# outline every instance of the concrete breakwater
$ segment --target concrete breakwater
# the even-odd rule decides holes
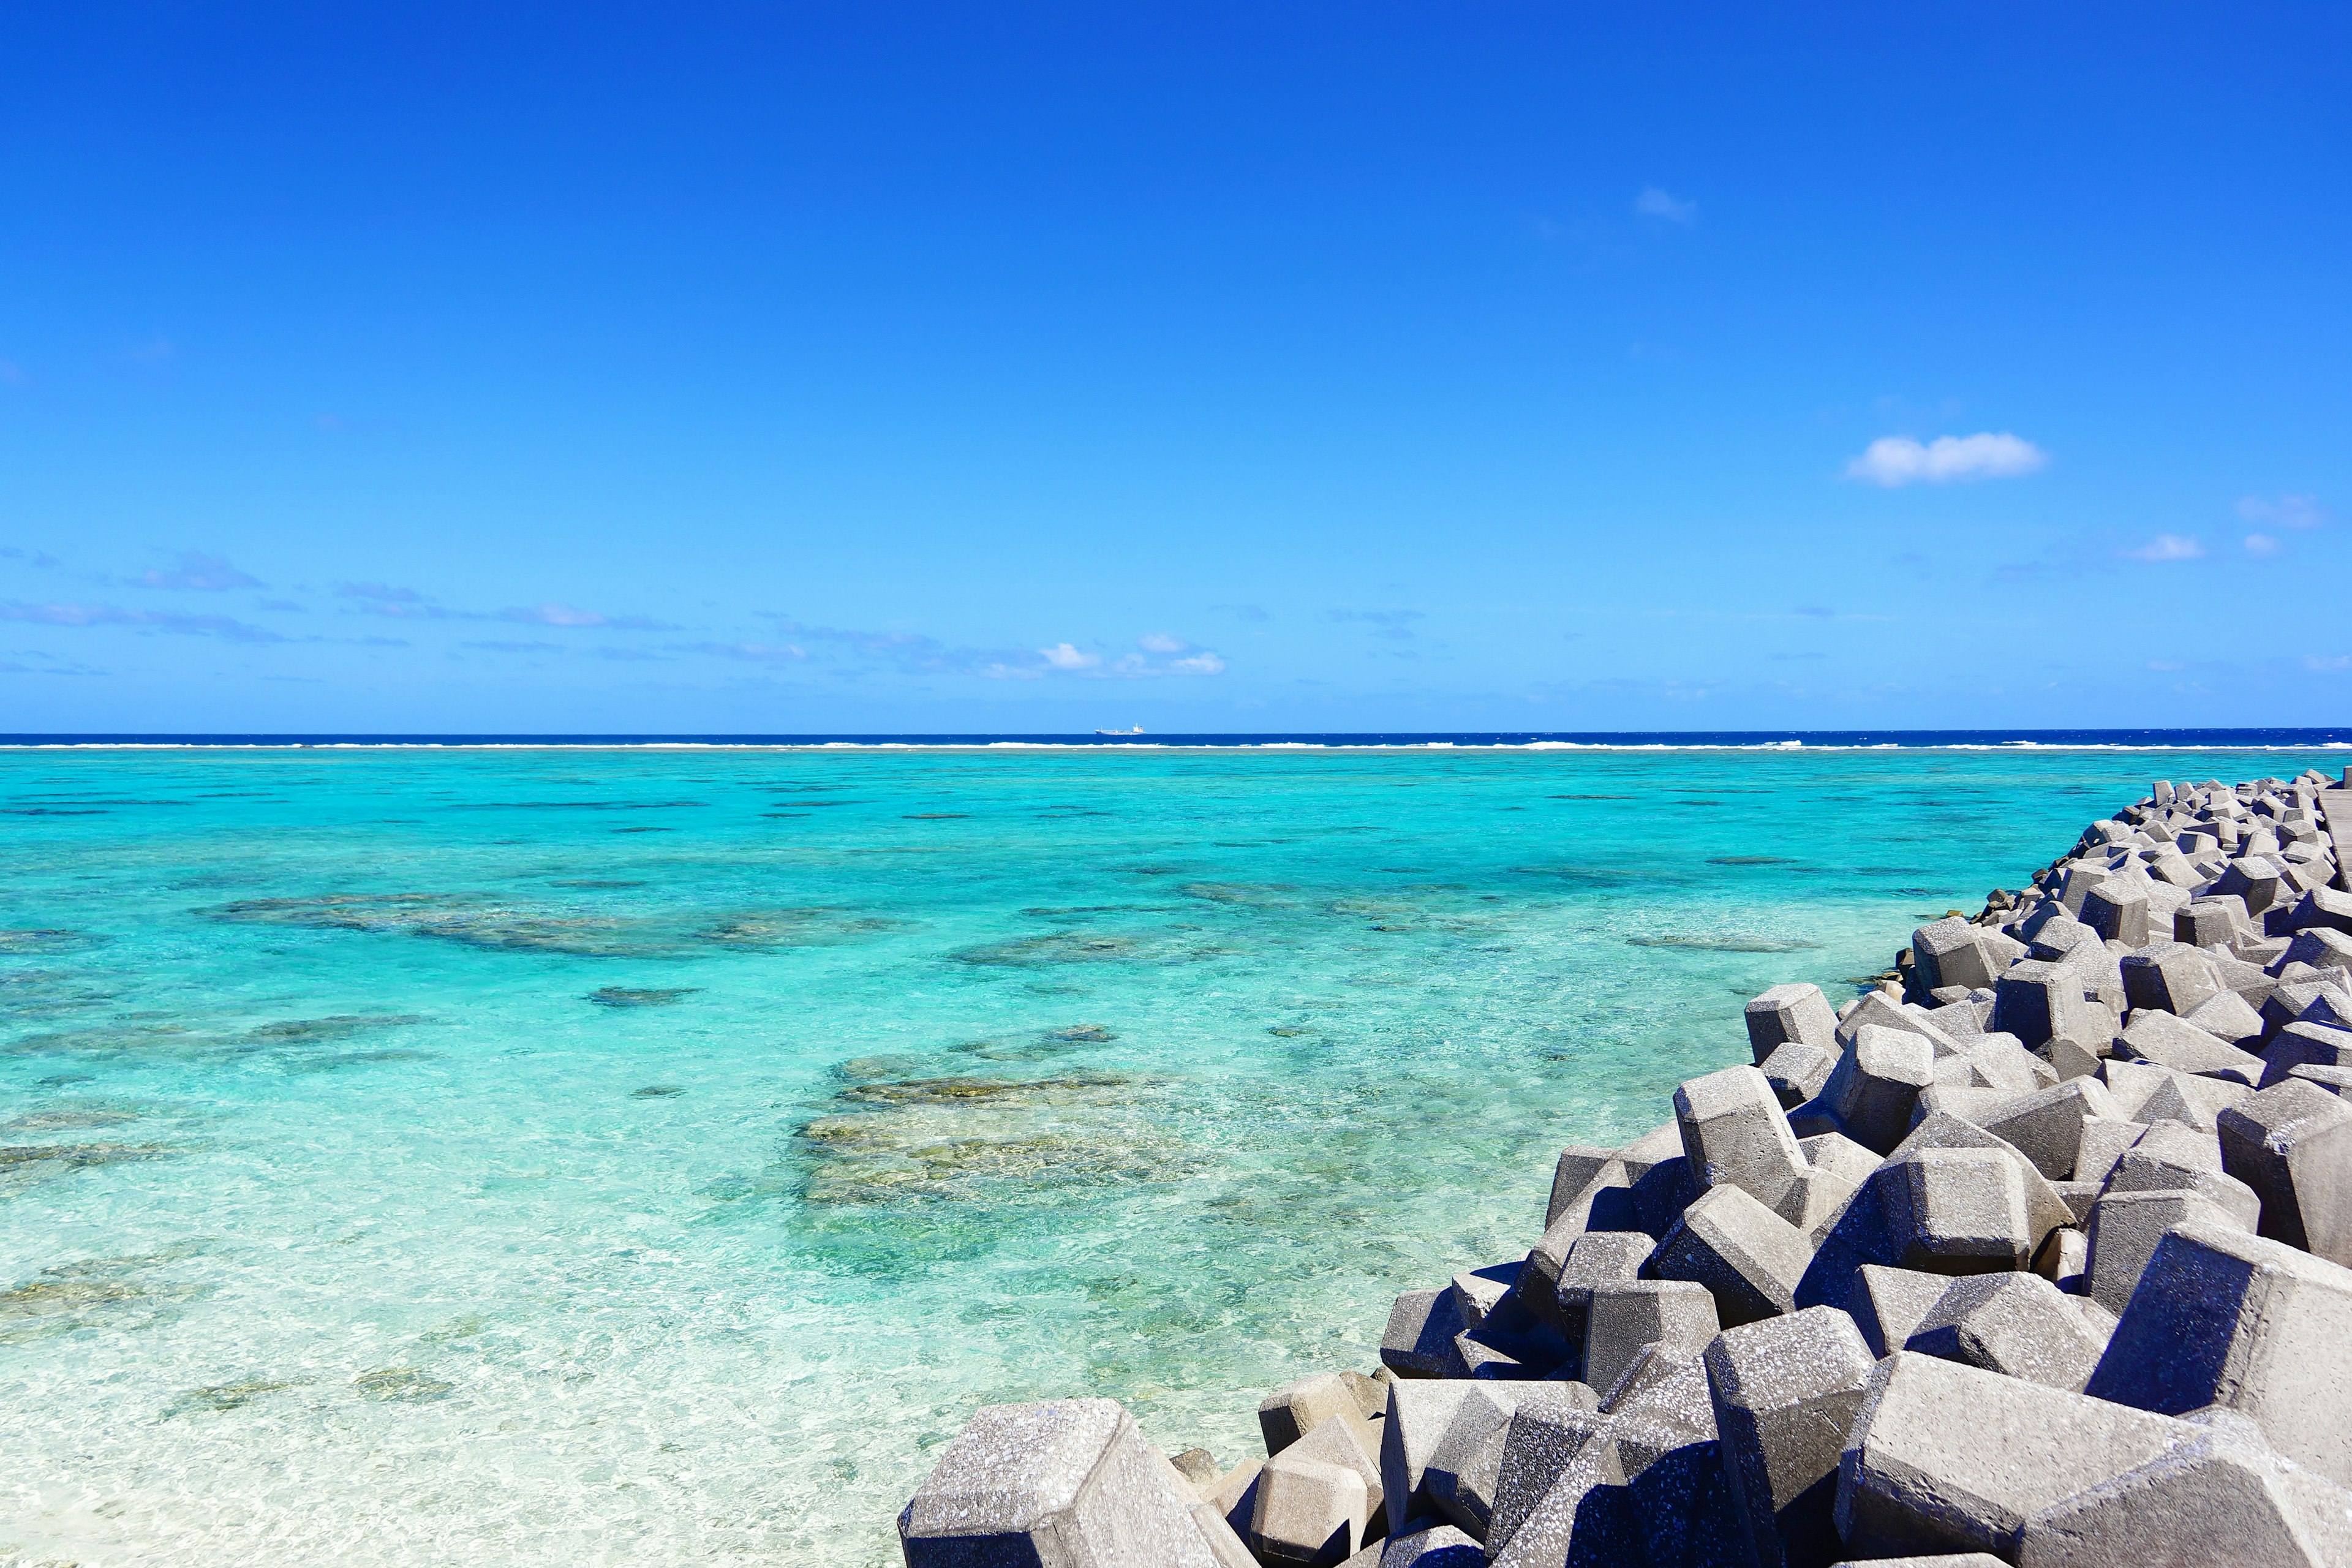
[[[1396,1299],[1376,1371],[1337,1370],[1274,1390],[1257,1411],[1267,1454],[1224,1468],[1198,1449],[1167,1458],[1110,1400],[985,1407],[949,1447],[898,1521],[908,1567],[1468,1568],[1470,1564],[1825,1564],[1881,1560],[2026,1564],[2352,1563],[2352,897],[2343,878],[2352,793],[2312,773],[2240,785],[2168,784],[2088,830],[2024,889],[1918,929],[1890,980],[1838,1009],[1813,985],[1776,985],[1747,1005],[1751,1060],[1683,1083],[1667,1122],[1624,1147],[1562,1150],[1539,1237],[1526,1255]]]

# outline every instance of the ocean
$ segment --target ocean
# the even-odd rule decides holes
[[[1185,737],[1113,745],[1060,737],[719,738],[664,746],[480,737],[14,738],[0,770],[0,1564],[895,1563],[895,1511],[976,1405],[1082,1394],[1122,1398],[1164,1447],[1251,1453],[1261,1394],[1313,1371],[1370,1367],[1391,1296],[1526,1251],[1561,1142],[1624,1141],[1660,1122],[1679,1079],[1746,1058],[1740,1003],[1774,982],[1811,979],[1841,999],[1886,967],[1913,926],[2016,885],[2156,777],[2238,779],[2352,762],[2352,742],[2326,731],[2069,736]]]

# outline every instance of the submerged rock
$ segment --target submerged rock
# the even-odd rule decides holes
[[[588,994],[585,999],[595,1005],[611,1008],[639,1008],[674,1005],[685,997],[698,993],[698,988],[632,988],[614,985],[606,985]]]
[[[416,1368],[387,1367],[359,1373],[352,1381],[363,1397],[383,1402],[425,1403],[441,1400],[455,1391],[455,1384],[433,1377]]]

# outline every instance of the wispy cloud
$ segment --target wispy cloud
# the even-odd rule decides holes
[[[2257,532],[2246,535],[2242,542],[2243,548],[2250,553],[2259,557],[2270,557],[2280,553],[2283,549],[2282,542],[2274,536]]]
[[[127,626],[181,635],[212,637],[246,643],[278,643],[289,640],[281,634],[218,615],[174,615],[105,605],[32,604],[13,601],[0,604],[0,620],[64,626]]]
[[[2315,497],[2306,494],[2284,494],[2274,498],[2247,497],[2237,502],[2235,510],[2241,518],[2252,524],[2308,531],[2323,526],[2331,521],[2331,514],[2319,504]]]
[[[811,658],[806,649],[797,645],[705,641],[670,646],[670,651],[694,653],[772,666],[801,663]]]
[[[1688,225],[1695,222],[1698,212],[1696,201],[1678,199],[1659,187],[1651,186],[1643,189],[1636,197],[1633,204],[1634,211],[1639,215],[1678,224]]]
[[[151,569],[132,580],[137,585],[160,589],[221,592],[234,589],[266,586],[260,580],[233,566],[225,557],[194,551],[179,552],[176,565],[169,569]]]
[[[1939,483],[2027,476],[2048,466],[2049,456],[2031,442],[2009,433],[1984,432],[1964,437],[1939,437],[1925,444],[1906,436],[1877,438],[1846,467],[1846,477],[1892,489],[1916,483]]]
[[[1212,606],[1216,609],[1232,615],[1235,619],[1251,624],[1262,624],[1272,619],[1270,613],[1261,606],[1254,604],[1240,604]]]
[[[356,598],[381,604],[421,604],[425,597],[416,589],[373,582],[341,582],[335,584],[334,592],[338,596]]]
[[[1212,676],[1222,674],[1227,668],[1224,661],[1214,653],[1204,651],[1190,657],[1174,660],[1167,668],[1170,673],[1178,675]]]
[[[2204,546],[2196,538],[2170,533],[2160,533],[2145,544],[2121,552],[2127,558],[2147,562],[2172,562],[2196,559],[2205,555]]]
[[[1836,612],[1833,608],[1817,605],[1801,605],[1795,608],[1793,614],[1801,617],[1818,619],[1830,619],[1835,617]]]
[[[1162,654],[1180,654],[1187,651],[1191,646],[1181,639],[1161,633],[1146,634],[1138,639],[1138,647],[1148,652]]]
[[[2307,668],[2316,671],[2330,671],[2352,669],[2352,655],[2325,656],[2311,655],[2305,658],[2303,662]]]
[[[28,551],[16,547],[0,547],[0,559],[20,561],[29,565],[40,568],[55,568],[60,564],[58,558],[42,551]]]
[[[1037,650],[1049,668],[1064,671],[1082,671],[1097,668],[1103,662],[1099,655],[1084,652],[1067,641]]]
[[[675,626],[641,616],[610,616],[550,601],[534,606],[510,607],[496,611],[496,619],[564,627],[655,630],[676,630]]]
[[[491,640],[465,640],[457,646],[463,648],[483,651],[508,653],[524,653],[561,651],[561,645],[544,641]]]
[[[1373,627],[1372,636],[1396,641],[1411,641],[1416,637],[1409,623],[1425,618],[1425,613],[1415,609],[1357,609],[1335,608],[1328,612],[1328,618],[1336,623],[1367,625]]]

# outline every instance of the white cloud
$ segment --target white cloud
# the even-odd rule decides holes
[[[1161,654],[1180,654],[1188,650],[1190,645],[1180,639],[1165,634],[1156,633],[1147,635],[1138,639],[1138,646],[1148,652]]]
[[[2281,542],[2273,536],[2259,533],[2251,533],[2245,537],[2242,542],[2245,550],[2253,555],[2266,557],[2279,553],[2283,547]]]
[[[1695,222],[1697,213],[1697,204],[1694,201],[1677,199],[1661,188],[1652,186],[1643,189],[1635,199],[1633,205],[1637,214],[1685,225]]]
[[[2315,671],[2352,669],[2352,656],[2306,656],[2304,660],[2305,667]]]
[[[1224,661],[1214,653],[1204,652],[1192,657],[1172,661],[1167,668],[1171,674],[1213,676],[1223,673],[1226,668]]]
[[[1984,432],[1964,437],[1939,437],[1925,444],[1907,437],[1888,437],[1875,440],[1846,467],[1846,477],[1893,488],[1918,482],[1935,483],[2024,476],[2048,466],[2049,456],[2031,442],[2009,433]]]
[[[1063,642],[1038,651],[1052,668],[1066,671],[1080,671],[1095,668],[1102,662],[1099,656],[1081,651],[1071,643]]]
[[[2147,562],[2170,562],[2195,559],[2202,556],[2206,550],[2195,538],[2161,532],[2146,545],[2122,552],[2126,557]]]
[[[2250,497],[2241,500],[2236,506],[2237,513],[2249,523],[2273,524],[2299,530],[2318,528],[2329,521],[2329,515],[2314,496],[2306,494],[2284,494],[2274,499]]]

